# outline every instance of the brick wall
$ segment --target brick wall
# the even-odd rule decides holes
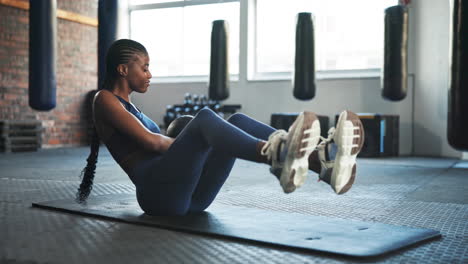
[[[88,124],[85,107],[85,100],[87,93],[97,87],[97,27],[82,24],[57,18],[57,55],[56,59],[57,105],[55,109],[45,112],[35,111],[28,106],[28,52],[29,30],[29,11],[0,4],[0,120],[23,120],[32,119],[41,120],[44,130],[42,137],[42,147],[53,147],[83,145],[87,143]],[[83,0],[77,1],[57,0],[57,8],[97,19],[97,0]]]

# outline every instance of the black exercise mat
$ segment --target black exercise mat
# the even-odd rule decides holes
[[[431,238],[440,237],[440,233],[434,230],[391,225],[317,216],[299,214],[223,205],[214,203],[206,212],[184,216],[146,216],[139,207],[133,194],[113,194],[89,198],[87,206],[83,206],[70,199],[33,203],[33,206],[43,208],[68,212],[83,215],[88,215],[137,224],[187,232],[219,236],[246,240],[295,248],[359,257],[367,257],[381,255]]]

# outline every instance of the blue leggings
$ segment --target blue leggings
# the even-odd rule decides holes
[[[143,162],[134,169],[130,175],[135,183],[138,203],[145,213],[152,215],[183,215],[189,212],[199,212],[204,210],[212,203],[228,176],[234,164],[236,158],[252,161],[258,161],[256,148],[259,140],[267,140],[269,136],[275,129],[265,124],[255,120],[243,114],[238,113],[225,120],[209,109],[203,109],[197,114],[176,139],[169,149],[164,154]]]

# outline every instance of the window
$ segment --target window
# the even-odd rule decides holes
[[[294,66],[296,17],[299,12],[311,12],[314,18],[316,71],[344,73],[348,76],[356,74],[354,70],[364,71],[372,75],[380,69],[383,61],[384,9],[398,4],[398,0],[245,0],[129,0],[130,22],[130,37],[143,43],[147,48],[151,57],[151,70],[155,77],[167,77],[208,76],[209,72],[210,46],[212,21],[222,19],[227,21],[229,26],[229,74],[239,74],[239,67],[246,69],[248,65],[239,65],[239,54],[249,62],[248,74],[253,76],[276,77],[282,78],[291,74]],[[239,50],[240,42],[249,42],[244,50]],[[249,31],[239,35],[240,25]],[[240,21],[240,17],[247,18],[247,21]],[[248,40],[238,38],[248,36]]]
[[[332,71],[373,69],[380,68],[383,61],[384,8],[398,4],[398,0],[361,0],[357,1],[341,0],[290,0],[286,1],[276,0],[256,0],[256,43],[255,50],[256,58],[254,70],[256,74],[269,73],[289,72],[293,71],[295,46],[295,37],[296,17],[298,12],[311,12],[314,16],[316,71]]]
[[[157,1],[147,0],[132,0],[129,7],[130,13],[130,38],[140,42],[148,49],[151,61],[150,65],[153,76],[158,77],[201,76],[208,76],[210,61],[210,49],[212,22],[216,20],[226,20],[228,24],[229,66],[230,74],[238,74],[239,65],[239,2],[231,0],[203,0],[179,1],[161,0]]]

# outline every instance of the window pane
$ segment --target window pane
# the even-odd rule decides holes
[[[209,75],[209,69],[212,22],[215,20],[226,20],[228,25],[228,38],[229,60],[229,70],[230,74],[238,74],[239,62],[239,3],[233,2],[231,3],[191,6],[185,8],[184,20],[185,30],[184,34],[186,45],[184,45],[184,57],[185,75]]]
[[[237,74],[239,57],[239,3],[235,2],[225,3],[168,8],[132,11],[131,16],[131,38],[141,42],[146,46],[151,57],[152,72],[154,77],[177,76],[205,76],[209,74],[210,47],[212,22],[220,19],[227,20],[229,27],[229,66],[230,74]]]
[[[178,75],[170,73],[178,73],[183,72],[183,56],[182,52],[183,48],[183,8],[169,8],[165,9],[159,9],[136,11],[131,12],[131,38],[142,43],[147,49],[150,56],[150,70],[155,77],[160,76],[165,76]]]
[[[296,17],[298,12],[310,12],[314,15],[316,70],[342,70],[359,69],[380,68],[383,54],[383,26],[384,9],[389,6],[397,4],[399,0],[363,0],[359,1],[339,0],[329,0],[325,1],[315,0],[291,0],[286,4],[279,0],[257,0],[257,72],[289,72],[293,70],[295,46],[295,37]]]

